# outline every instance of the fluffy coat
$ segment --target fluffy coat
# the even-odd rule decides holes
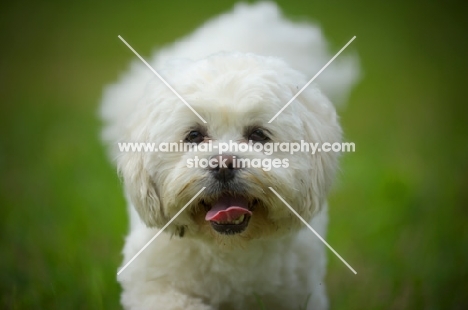
[[[343,101],[357,77],[357,63],[354,57],[341,57],[322,73],[317,84],[312,84],[271,123],[267,123],[331,57],[319,28],[306,22],[294,23],[285,19],[273,3],[262,3],[253,5],[240,4],[230,12],[209,21],[189,36],[156,52],[149,62],[206,121],[206,125],[190,110],[146,67],[136,59],[120,81],[108,87],[104,94],[101,114],[105,124],[103,134],[123,181],[130,212],[130,231],[123,251],[125,264],[204,186],[205,191],[117,277],[123,288],[121,301],[126,309],[259,309],[259,299],[267,309],[300,309],[307,301],[307,309],[326,309],[328,305],[324,282],[326,259],[324,246],[267,187],[273,187],[321,236],[325,236],[327,221],[326,197],[332,184],[337,167],[338,154],[332,152],[313,155],[306,153],[277,153],[274,157],[289,160],[289,167],[266,170],[252,168],[239,169],[233,182],[220,184],[209,169],[187,167],[186,160],[196,155],[207,158],[214,155],[201,152],[173,152],[167,153],[119,152],[116,142],[180,142],[194,129],[204,133],[206,141],[243,143],[248,139],[247,128],[260,128],[268,133],[270,141],[291,142],[302,140],[321,143],[341,141],[341,130],[334,107],[327,97]],[[231,195],[244,195],[253,214],[245,231],[234,235],[227,235],[216,232],[205,218],[207,208],[227,192]],[[267,158],[263,153],[239,155]]]

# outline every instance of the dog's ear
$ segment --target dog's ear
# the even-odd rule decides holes
[[[300,108],[304,108],[303,113],[299,113],[305,135],[305,140],[311,143],[319,143],[317,147],[322,148],[324,143],[333,143],[342,141],[342,132],[334,105],[316,88],[309,88],[298,97],[302,104]],[[332,151],[328,152],[319,151],[311,156],[312,176],[312,195],[315,199],[319,198],[318,205],[322,204],[332,185],[338,165],[339,153]]]
[[[149,173],[144,164],[144,154],[139,152],[122,153],[117,160],[119,173],[123,179],[125,189],[128,197],[138,213],[143,222],[149,227],[160,227],[164,225],[165,219],[162,209],[157,187],[152,177]]]

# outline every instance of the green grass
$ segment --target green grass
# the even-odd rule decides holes
[[[468,106],[466,98],[467,55],[466,26],[464,11],[449,3],[405,2],[367,2],[281,1],[288,15],[311,17],[322,25],[333,50],[337,50],[353,36],[358,36],[348,50],[359,52],[364,73],[362,81],[353,93],[349,105],[340,112],[346,139],[356,143],[357,152],[343,156],[341,175],[330,200],[330,223],[328,242],[359,272],[355,276],[330,252],[327,285],[332,309],[464,309],[468,307],[468,239],[468,197],[467,130]],[[113,3],[109,2],[45,3],[21,1],[1,6],[0,13],[0,190],[0,307],[7,309],[118,309],[120,289],[115,279],[127,226],[125,206],[119,181],[99,141],[99,122],[96,115],[103,85],[113,81],[134,56],[116,37],[122,34],[144,57],[154,48],[189,32],[207,18],[229,8],[232,4],[216,1],[194,2],[143,2]]]

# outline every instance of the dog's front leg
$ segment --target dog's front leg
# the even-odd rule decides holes
[[[122,304],[125,309],[138,310],[208,310],[215,310],[216,308],[206,304],[202,299],[184,294],[176,290],[164,288],[149,282],[143,283],[132,283],[132,285],[124,285],[124,289],[121,300]]]

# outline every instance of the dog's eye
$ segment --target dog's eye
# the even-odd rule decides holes
[[[250,140],[255,141],[259,141],[259,142],[268,140],[269,139],[261,129],[256,129],[250,134],[249,139]]]
[[[200,143],[204,140],[204,136],[198,131],[191,131],[187,136],[185,140],[188,142],[193,143]]]

